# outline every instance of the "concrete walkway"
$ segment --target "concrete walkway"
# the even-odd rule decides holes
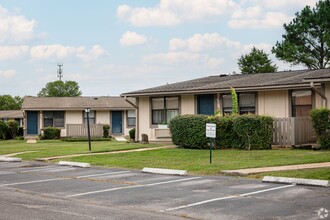
[[[222,170],[221,173],[233,175],[247,175],[260,173],[271,172],[280,171],[293,170],[308,169],[319,168],[323,168],[330,167],[330,162],[326,162],[322,163],[318,163],[306,164],[296,165],[278,166],[272,167],[252,168],[247,169],[231,170]]]
[[[2,155],[0,156],[9,157],[14,156],[22,154],[29,153],[38,152],[36,151],[25,151],[23,152],[12,153],[10,154]]]
[[[36,158],[37,161],[48,161],[58,159],[75,157],[82,156],[100,155],[115,154],[125,153],[136,152],[147,151],[154,150],[171,148],[175,148],[175,146],[171,145],[170,146],[166,146],[149,148],[143,148],[128,150],[123,150],[107,152],[92,153],[78,154],[68,155],[51,157],[43,158]]]

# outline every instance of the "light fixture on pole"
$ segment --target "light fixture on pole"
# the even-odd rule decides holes
[[[88,137],[89,147],[89,151],[91,151],[91,146],[90,131],[90,125],[89,118],[89,114],[91,110],[90,108],[85,108],[85,111],[87,115],[87,123]]]

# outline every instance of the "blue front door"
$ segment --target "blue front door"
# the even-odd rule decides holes
[[[211,115],[215,114],[214,113],[214,96],[213,94],[207,95],[199,95],[197,96],[197,100],[198,114]]]
[[[112,111],[112,133],[114,134],[118,134],[122,133],[122,111]]]
[[[38,134],[38,112],[34,111],[28,111],[27,114],[27,134],[30,135],[34,135]]]

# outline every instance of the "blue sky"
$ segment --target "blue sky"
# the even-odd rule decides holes
[[[90,1],[84,0],[1,0],[0,5],[0,94],[25,95],[35,96],[47,82],[57,80],[57,64],[63,64],[63,80],[73,80],[78,82],[84,96],[97,96],[118,95],[125,92],[211,75],[238,72],[237,59],[243,54],[248,54],[253,46],[266,51],[281,70],[302,69],[302,66],[292,66],[277,60],[270,52],[273,45],[280,40],[283,33],[283,23],[291,22],[295,13],[302,10],[306,5],[315,6],[316,0],[169,0],[142,0],[138,1],[120,0],[113,1],[105,0]]]

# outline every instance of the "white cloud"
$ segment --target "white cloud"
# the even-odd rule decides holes
[[[22,46],[0,46],[0,60],[12,59],[16,59],[26,54],[28,54],[29,50],[29,46],[24,45]]]
[[[117,8],[117,15],[119,19],[124,20],[129,22],[135,26],[165,26],[176,25],[185,21],[209,20],[210,19],[218,18],[233,11],[239,7],[233,0],[196,0],[192,1],[182,0],[161,0],[158,6],[146,8],[147,7],[140,7],[132,8],[127,5],[122,5]]]
[[[238,28],[269,28],[280,27],[285,23],[291,20],[293,18],[289,16],[282,12],[265,12],[265,10],[259,6],[254,6],[248,8],[239,10],[232,14],[232,18],[228,23],[229,27],[237,29]]]
[[[58,44],[54,44],[50,45],[39,45],[31,48],[30,53],[31,57],[35,59],[64,59],[70,57],[77,57],[83,61],[85,62],[89,62],[95,60],[100,57],[109,54],[99,45],[94,45],[90,50],[86,50],[86,48],[82,46],[80,47],[65,46]]]
[[[311,6],[315,6],[316,0],[278,0],[274,1],[266,0],[244,0],[242,1],[243,5],[245,3],[257,5],[263,5],[263,7],[270,9],[276,9],[280,10],[290,8],[301,8],[306,6],[307,5]]]
[[[147,42],[147,38],[145,36],[138,34],[135,32],[126,31],[122,36],[120,40],[120,44],[124,46],[128,46],[137,45],[145,44]]]
[[[16,75],[16,71],[14,70],[9,70],[1,71],[0,69],[0,77],[3,78],[11,78],[15,76]]]
[[[209,68],[213,68],[217,67],[222,64],[223,64],[224,60],[221,58],[214,58],[207,55],[199,54],[200,53],[182,52],[169,52],[167,53],[160,53],[149,55],[143,57],[143,62],[147,64],[165,65],[178,66],[205,66]]]
[[[0,5],[0,43],[11,43],[24,42],[33,38],[34,36],[34,29],[36,25],[36,24],[35,20],[30,20],[23,16],[17,15],[16,15],[10,12],[5,8]]]
[[[169,43],[170,50],[174,51],[181,50],[187,50],[191,51],[198,52],[205,50],[212,50],[216,48],[220,49],[221,48],[238,48],[240,47],[240,43],[235,41],[233,41],[216,33],[207,33],[205,34],[195,34],[189,38],[185,40],[184,40],[177,38],[171,39]]]
[[[77,50],[77,57],[81,59],[82,61],[87,62],[93,61],[99,58],[100,57],[107,55],[109,55],[109,53],[99,45],[94,45],[89,51],[85,51],[87,50],[83,47],[79,47]]]
[[[41,45],[35,46],[31,48],[30,53],[31,57],[37,59],[62,59],[76,52],[76,48],[69,46],[65,46],[58,44],[53,44],[51,45]]]

